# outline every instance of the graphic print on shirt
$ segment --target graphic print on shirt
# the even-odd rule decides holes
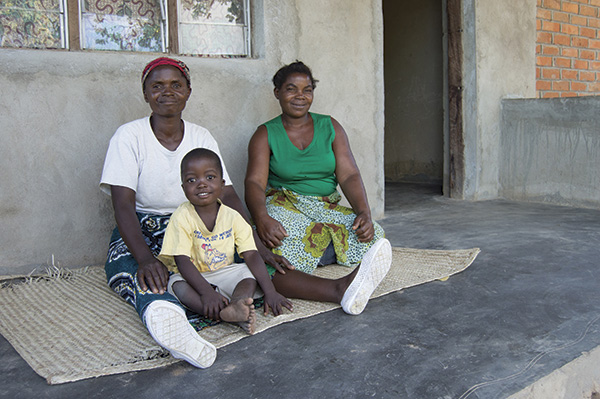
[[[204,251],[203,261],[207,266],[210,270],[216,270],[219,268],[219,264],[227,260],[227,256],[223,253],[212,247],[210,243],[205,243],[200,246]]]

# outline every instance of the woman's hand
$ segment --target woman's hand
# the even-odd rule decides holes
[[[275,254],[268,249],[260,242],[261,246],[257,244],[257,248],[260,255],[264,263],[268,264],[275,268],[280,274],[285,274],[285,269],[294,270],[295,268],[286,258],[280,255]]]
[[[366,213],[359,213],[356,217],[353,224],[352,228],[357,236],[359,242],[369,242],[373,239],[374,235],[374,227],[371,218],[370,214]]]
[[[293,310],[293,306],[291,301],[276,291],[271,292],[273,293],[265,294],[264,297],[264,312],[265,316],[268,315],[270,309],[275,317],[282,314],[284,307],[291,311]]]
[[[137,277],[140,287],[143,291],[147,291],[149,289],[155,294],[164,294],[166,290],[169,277],[167,267],[154,257],[153,257],[138,264]]]
[[[204,316],[213,320],[220,320],[220,311],[226,307],[229,303],[228,299],[224,296],[213,289],[211,289],[204,292],[200,293],[201,299],[203,306],[203,310],[202,312]]]
[[[281,224],[281,223],[269,216],[265,216],[258,221],[256,221],[257,232],[261,240],[267,248],[275,248],[282,245],[282,240],[289,235],[288,234],[284,227]]]

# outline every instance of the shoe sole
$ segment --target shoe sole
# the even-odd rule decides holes
[[[374,291],[389,271],[391,263],[391,245],[387,239],[380,239],[370,248],[364,256],[356,276],[345,292],[341,304],[343,309],[347,314],[356,315],[362,313]]]
[[[202,338],[198,334],[189,323],[183,310],[175,305],[168,302],[159,305],[158,301],[150,304],[145,313],[145,318],[147,329],[158,344],[168,350],[173,357],[184,360],[198,368],[206,368],[211,366],[214,362],[216,358],[216,347]]]

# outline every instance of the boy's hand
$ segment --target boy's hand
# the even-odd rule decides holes
[[[213,289],[201,294],[201,298],[203,306],[203,316],[207,317],[213,320],[220,320],[220,311],[226,307],[229,303],[228,299],[224,296]]]
[[[291,301],[282,295],[275,291],[275,292],[269,294],[265,294],[264,299],[264,311],[265,317],[269,312],[271,309],[275,317],[282,314],[284,307],[293,312],[293,305]]]
[[[137,273],[138,284],[143,291],[147,291],[148,289],[155,294],[163,294],[166,292],[168,280],[169,279],[168,270],[164,264],[154,257],[153,257],[145,261],[139,263]]]

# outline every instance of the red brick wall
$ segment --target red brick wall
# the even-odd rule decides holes
[[[536,88],[539,98],[562,97],[569,97],[600,94],[600,83],[596,82],[600,79],[600,0],[537,0]]]

